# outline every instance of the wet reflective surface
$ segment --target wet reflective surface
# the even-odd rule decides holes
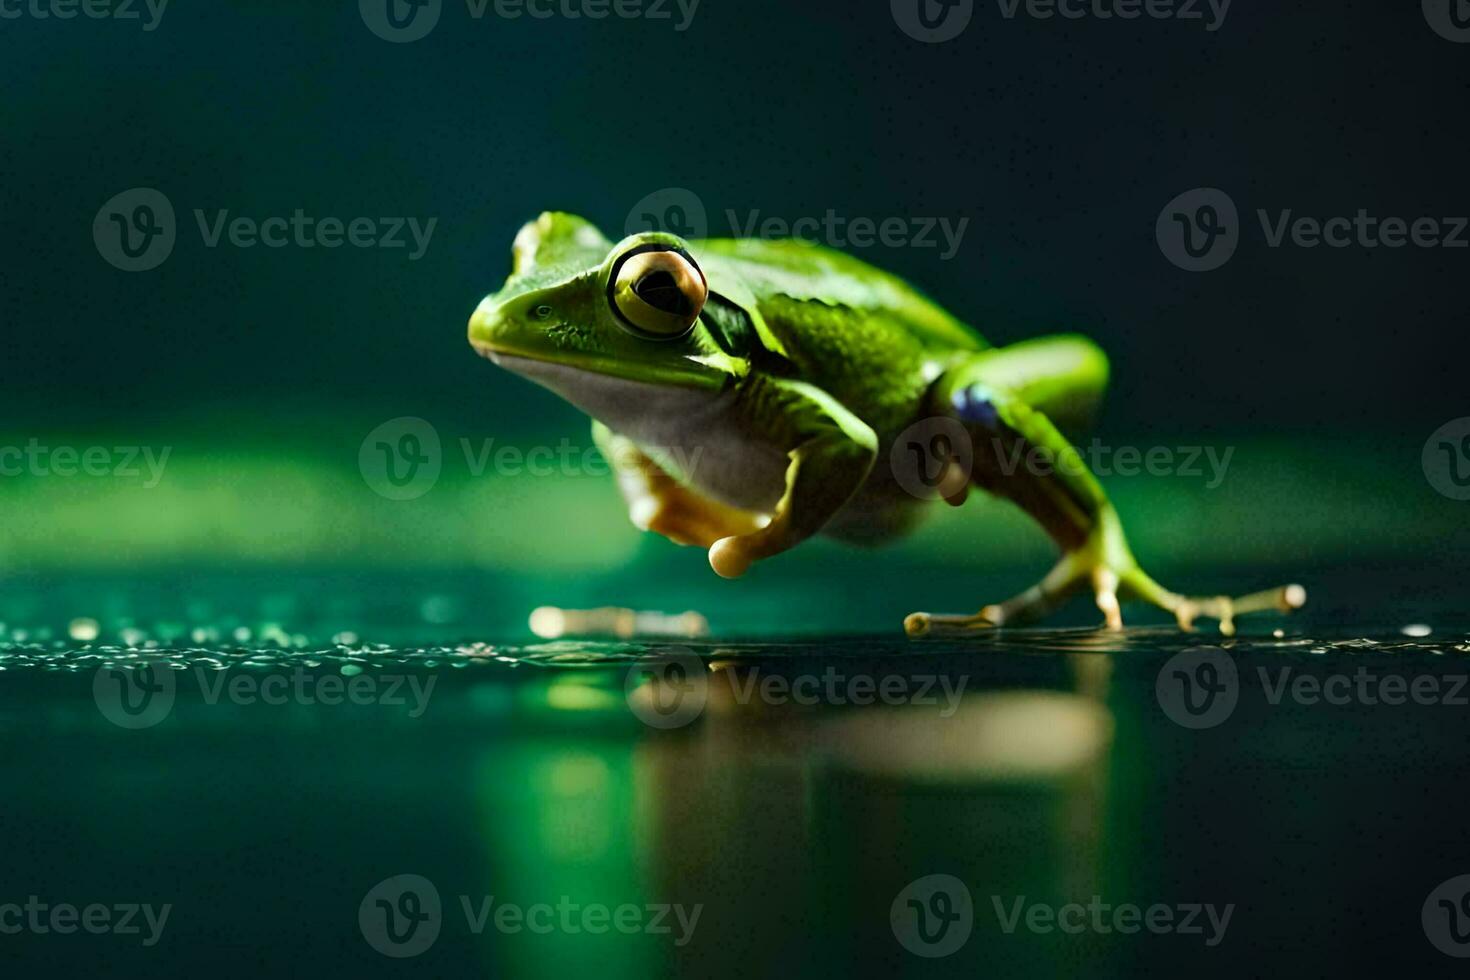
[[[119,584],[88,615],[46,593],[11,591],[0,603],[0,782],[7,853],[0,879],[0,928],[0,951],[19,974],[107,965],[107,974],[530,976],[1049,976],[1256,975],[1262,963],[1319,976],[1378,969],[1449,976],[1469,925],[1454,878],[1470,872],[1460,788],[1467,763],[1470,633],[1444,609],[1368,629],[1266,617],[1230,640],[1145,626],[1114,635],[1081,628],[995,633],[919,643],[882,635],[671,641],[493,638],[465,625],[464,596],[434,592],[367,611],[289,592],[226,601]]]

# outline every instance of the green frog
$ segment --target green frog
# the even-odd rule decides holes
[[[615,244],[584,218],[549,211],[523,227],[514,241],[511,274],[501,289],[482,300],[468,324],[470,345],[489,360],[553,391],[592,418],[594,440],[612,465],[635,526],[705,550],[714,573],[731,579],[819,534],[872,545],[905,534],[937,502],[960,506],[973,486],[1013,502],[1038,522],[1060,549],[1061,559],[1039,583],[1021,594],[966,615],[909,614],[903,625],[912,637],[940,630],[991,628],[1038,620],[1079,590],[1090,589],[1107,627],[1121,628],[1120,600],[1138,600],[1168,610],[1187,631],[1203,616],[1229,634],[1241,613],[1299,607],[1306,597],[1298,585],[1238,597],[1180,595],[1157,584],[1134,559],[1115,508],[1060,429],[1084,421],[1103,394],[1110,368],[1103,352],[1082,336],[1058,334],[998,348],[909,284],[847,254],[800,240],[738,239],[687,240],[664,232],[637,233]]]

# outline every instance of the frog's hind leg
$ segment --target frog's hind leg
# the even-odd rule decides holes
[[[1013,625],[1041,618],[1078,591],[1089,588],[1108,628],[1122,627],[1121,600],[1138,599],[1168,610],[1187,631],[1200,616],[1219,620],[1222,632],[1232,633],[1236,616],[1271,609],[1286,611],[1302,606],[1306,594],[1300,586],[1286,586],[1242,597],[1188,597],[1166,590],[1141,570],[1131,552],[1116,512],[1079,452],[1062,436],[1041,406],[1066,410],[1094,401],[1106,377],[1106,363],[1085,340],[1068,337],[1038,341],[1015,348],[983,352],[954,367],[934,384],[931,411],[957,418],[972,441],[971,483],[1018,505],[1045,529],[1063,552],[1060,561],[1039,584],[1012,598],[968,616],[909,615],[904,624],[909,635],[921,635],[935,629],[974,629]]]
[[[1106,354],[1092,341],[1078,334],[1059,334],[1025,341],[979,353],[971,363],[971,371],[982,371],[989,384],[1006,389],[1019,401],[1046,415],[1060,429],[1070,432],[1085,428],[1094,416],[1107,387],[1110,370]]]

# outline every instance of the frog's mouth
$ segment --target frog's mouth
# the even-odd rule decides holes
[[[596,386],[598,377],[646,388],[665,386],[701,389],[720,389],[725,379],[706,365],[692,361],[681,369],[664,367],[659,383],[651,383],[644,377],[631,374],[628,365],[616,359],[582,356],[572,359],[553,361],[510,350],[477,340],[471,340],[471,346],[478,354],[497,366],[543,385],[575,404],[570,391],[558,386],[582,383]]]

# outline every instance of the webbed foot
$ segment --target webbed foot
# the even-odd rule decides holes
[[[905,632],[913,638],[937,631],[987,629],[1034,621],[1047,615],[1073,594],[1089,586],[1107,629],[1122,629],[1121,601],[1134,598],[1173,613],[1181,630],[1192,631],[1197,618],[1217,619],[1222,635],[1234,635],[1236,617],[1262,611],[1289,612],[1302,607],[1307,599],[1304,587],[1293,584],[1233,598],[1228,596],[1183,596],[1163,588],[1143,571],[1131,554],[1115,516],[1109,512],[1081,547],[1066,554],[1039,584],[1002,603],[986,606],[973,615],[959,616],[913,612],[904,621]]]

